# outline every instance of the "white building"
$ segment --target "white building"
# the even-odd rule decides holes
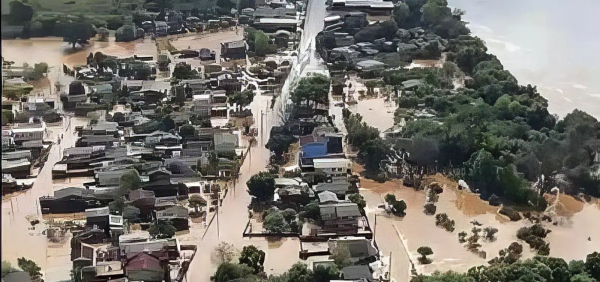
[[[351,173],[351,164],[350,160],[342,158],[325,158],[323,159],[313,159],[315,171],[318,171],[326,173],[328,178],[331,177],[332,182],[343,182],[347,181],[348,174]]]

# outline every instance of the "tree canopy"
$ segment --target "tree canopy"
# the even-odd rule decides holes
[[[253,196],[257,198],[260,202],[264,202],[268,201],[272,199],[274,195],[275,185],[275,181],[273,177],[270,173],[266,172],[260,172],[254,175],[248,180],[246,184],[248,188],[248,193]]]

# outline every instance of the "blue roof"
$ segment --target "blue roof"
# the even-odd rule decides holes
[[[312,142],[310,143],[305,144],[302,148],[303,155],[301,156],[304,158],[312,158],[319,157],[327,155],[327,143],[325,142]]]

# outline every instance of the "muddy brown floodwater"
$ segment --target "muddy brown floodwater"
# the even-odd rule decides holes
[[[418,273],[431,273],[435,271],[465,271],[476,265],[484,265],[512,242],[518,241],[525,246],[524,258],[532,257],[534,253],[530,250],[526,243],[515,238],[518,228],[531,225],[529,221],[510,222],[496,212],[498,208],[491,206],[476,195],[457,190],[455,182],[438,175],[434,179],[444,187],[444,191],[440,196],[437,205],[437,213],[445,213],[456,223],[454,232],[448,232],[436,226],[434,217],[423,214],[424,193],[402,185],[400,181],[381,183],[361,178],[362,193],[367,201],[367,210],[376,209],[377,199],[375,195],[379,195],[379,203],[383,202],[385,194],[392,193],[407,203],[407,215],[403,217],[387,217],[383,220],[378,219],[377,229],[391,234],[389,225],[399,231],[407,241],[409,251],[413,258],[418,257],[417,249],[422,246],[430,246],[434,252],[432,264],[423,266],[417,264]],[[568,261],[575,259],[585,259],[586,255],[596,250],[600,250],[600,226],[597,221],[600,216],[600,209],[597,203],[584,203],[566,195],[561,195],[560,205],[564,216],[557,227],[546,223],[546,227],[552,230],[546,240],[550,242],[551,256],[561,257]],[[477,254],[469,252],[458,240],[458,233],[462,231],[469,233],[473,226],[470,222],[476,219],[484,228],[489,226],[498,228],[497,238],[494,242],[481,241],[481,249],[487,253],[487,259],[480,258]],[[404,265],[402,265],[398,270],[404,271]]]
[[[87,47],[73,49],[71,45],[62,41],[62,38],[52,37],[21,40],[2,40],[2,55],[6,61],[14,61],[17,67],[25,63],[32,65],[35,63],[46,62],[50,67],[57,66],[61,66],[63,63],[70,67],[78,65],[82,65],[86,63],[86,59],[90,52],[101,52],[107,55],[111,55],[119,57],[129,57],[135,54],[152,55],[156,58],[157,51],[154,43],[149,39],[142,39],[130,42],[115,42],[112,36],[109,42],[102,42],[92,41]]]

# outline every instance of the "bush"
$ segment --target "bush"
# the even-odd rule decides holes
[[[454,220],[450,220],[446,213],[440,213],[442,214],[438,214],[435,216],[436,222],[435,221],[436,226],[440,226],[446,230],[450,232],[453,232],[455,229],[455,222]]]

